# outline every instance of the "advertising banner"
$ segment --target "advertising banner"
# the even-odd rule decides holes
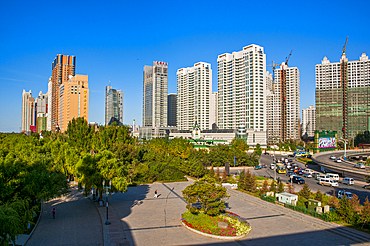
[[[319,148],[325,148],[336,147],[336,141],[335,137],[319,137]]]

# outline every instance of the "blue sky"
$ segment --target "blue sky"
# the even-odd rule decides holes
[[[19,132],[21,123],[21,97],[23,89],[32,91],[32,95],[36,97],[40,91],[46,94],[48,78],[51,74],[51,64],[56,54],[76,55],[77,59],[76,66],[76,74],[85,74],[89,75],[90,101],[90,114],[89,121],[104,124],[104,90],[110,78],[113,87],[124,91],[124,124],[131,124],[134,118],[141,126],[142,118],[142,73],[144,65],[151,65],[153,61],[165,61],[169,64],[168,93],[176,93],[176,72],[178,68],[191,66],[198,61],[211,62],[213,73],[213,91],[217,91],[217,56],[222,53],[238,51],[244,46],[254,43],[264,47],[268,64],[283,62],[293,48],[293,52],[288,66],[296,66],[300,69],[301,109],[315,104],[315,67],[326,55],[331,62],[338,62],[347,36],[349,36],[346,53],[349,60],[358,60],[362,53],[370,54],[370,34],[369,30],[370,16],[370,1],[196,1],[16,1],[0,0],[0,132]]]

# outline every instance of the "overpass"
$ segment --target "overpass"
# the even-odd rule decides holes
[[[365,176],[370,176],[370,171],[368,167],[365,169],[359,169],[353,167],[355,163],[350,161],[344,161],[343,156],[345,151],[329,151],[327,152],[323,152],[312,155],[312,160],[319,165],[320,165],[322,170],[327,172],[329,171],[337,173],[345,177],[352,177],[361,180],[365,180]],[[346,156],[352,156],[352,155],[356,156],[360,154],[370,156],[370,149],[366,149],[364,150],[346,150]],[[330,158],[333,154],[337,158],[339,158],[343,161],[340,163],[335,162]]]

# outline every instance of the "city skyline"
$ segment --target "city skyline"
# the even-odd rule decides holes
[[[25,2],[21,9],[13,2],[1,3],[0,14],[2,36],[0,40],[2,57],[0,61],[0,103],[8,105],[0,110],[0,132],[20,132],[21,122],[21,101],[23,89],[37,94],[47,92],[49,77],[53,75],[50,70],[52,60],[58,53],[75,56],[79,74],[89,75],[90,101],[89,121],[104,124],[104,105],[105,87],[110,78],[113,87],[121,89],[128,96],[124,98],[124,124],[131,124],[134,118],[138,125],[142,125],[142,67],[154,61],[168,61],[168,93],[176,93],[176,72],[179,68],[191,66],[200,61],[209,63],[216,69],[218,55],[235,52],[250,44],[256,44],[262,46],[266,55],[266,65],[284,62],[292,48],[293,52],[288,64],[300,70],[301,92],[300,111],[310,105],[315,105],[315,65],[320,64],[325,55],[331,62],[339,62],[345,38],[349,36],[346,52],[348,60],[358,60],[362,53],[370,54],[370,34],[365,32],[369,17],[361,15],[362,10],[369,9],[370,3],[364,1],[351,5],[343,1],[328,1],[319,5],[315,2],[305,3],[287,2],[282,5],[273,1],[262,8],[256,3],[251,5],[243,2],[227,5],[212,1],[212,11],[207,11],[210,4],[200,3],[197,9],[191,8],[192,4],[178,8],[180,3],[173,3],[170,8],[164,3],[158,6],[148,1],[143,8],[142,3],[119,3],[108,6],[96,4],[87,8],[83,3],[77,3],[73,6],[57,3],[44,4]],[[252,11],[248,18],[235,14],[235,7],[243,9],[256,8],[260,11]],[[75,17],[66,21],[62,19],[51,22],[54,16],[67,13]],[[212,72],[213,81],[212,90],[217,92],[217,69]],[[63,36],[53,30],[55,25],[67,34]],[[165,23],[165,28],[157,31],[155,23],[161,24]],[[98,16],[97,21],[86,19],[86,15]],[[289,13],[288,18],[282,18],[278,12]],[[137,15],[138,9],[145,18],[138,20]],[[220,11],[225,14],[224,18],[219,18]],[[339,17],[349,20],[339,22]],[[154,25],[147,25],[152,18]],[[225,18],[230,21],[224,23]],[[284,21],[290,24],[285,26]],[[354,29],[353,22],[357,25]]]

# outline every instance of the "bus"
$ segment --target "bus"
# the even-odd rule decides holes
[[[276,167],[276,172],[280,174],[285,174],[286,172],[286,168],[284,164],[278,163]]]
[[[297,156],[305,157],[311,154],[307,151],[296,151],[292,154],[296,157]]]

